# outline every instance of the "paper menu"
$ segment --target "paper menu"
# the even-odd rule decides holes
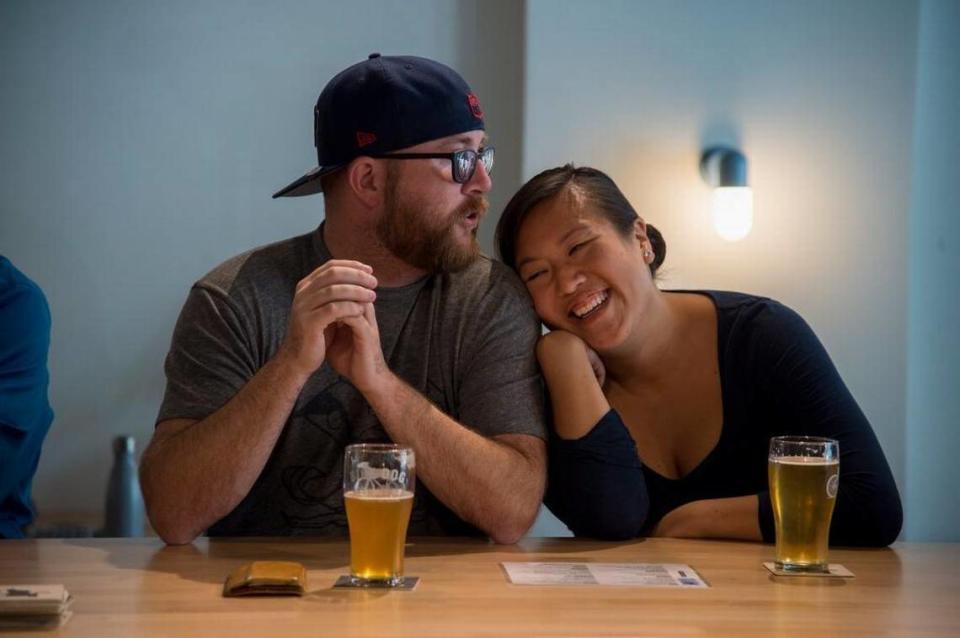
[[[567,585],[708,588],[708,586],[694,569],[685,564],[613,563],[506,562],[502,565],[511,583],[518,585]]]

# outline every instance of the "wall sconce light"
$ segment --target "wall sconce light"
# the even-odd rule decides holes
[[[749,234],[753,223],[753,191],[747,184],[747,172],[746,159],[742,153],[737,150],[726,147],[712,147],[704,151],[700,163],[700,171],[704,179],[713,189],[711,207],[711,214],[714,228],[720,237],[729,241],[737,241]]]

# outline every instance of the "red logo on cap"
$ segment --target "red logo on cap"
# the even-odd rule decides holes
[[[472,92],[467,95],[468,103],[472,113],[476,118],[481,119],[483,118],[483,113],[478,97]]]
[[[377,138],[375,134],[373,133],[361,131],[357,131],[356,134],[357,143],[359,147],[364,147],[371,144],[375,142]]]

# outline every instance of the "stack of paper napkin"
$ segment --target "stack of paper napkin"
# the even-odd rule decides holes
[[[61,626],[71,615],[69,608],[72,602],[72,597],[63,585],[0,585],[0,629],[9,628],[40,628]]]

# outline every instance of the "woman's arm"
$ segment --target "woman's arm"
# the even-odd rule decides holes
[[[896,485],[872,428],[842,380],[818,338],[798,314],[780,304],[772,303],[752,319],[749,333],[737,348],[743,359],[736,363],[758,389],[758,408],[754,418],[768,420],[772,426],[757,430],[756,436],[787,434],[828,437],[840,441],[840,476],[839,491],[831,526],[831,545],[886,546],[895,540],[902,523],[902,510]],[[775,535],[772,509],[768,490],[764,490],[755,495],[694,501],[678,507],[663,517],[653,531],[653,535],[679,537],[714,537],[774,541]]]
[[[618,539],[639,536],[646,520],[649,502],[641,466],[634,442],[618,414],[610,409],[590,360],[587,347],[578,337],[563,331],[553,331],[538,342],[537,353],[548,388],[553,415],[554,432],[550,441],[548,488],[545,501],[550,510],[578,536]]]
[[[773,303],[754,319],[750,334],[741,346],[745,359],[737,365],[748,367],[747,377],[756,379],[760,404],[764,405],[753,418],[773,420],[772,428],[759,430],[757,436],[785,434],[826,437],[838,440],[840,451],[840,474],[839,491],[831,525],[830,544],[862,546],[886,546],[896,539],[902,525],[902,509],[897,488],[884,455],[869,423],[843,382],[820,341],[802,318],[795,312],[779,304]],[[755,495],[690,502],[671,511],[656,526],[653,535],[680,537],[718,537],[772,542],[776,538],[769,490],[764,490]]]
[[[567,440],[578,439],[586,435],[606,412],[610,410],[609,403],[604,395],[588,354],[588,347],[580,338],[566,331],[557,330],[540,337],[537,346],[537,356],[548,388],[553,415],[553,427],[559,437]]]
[[[807,323],[794,311],[777,304],[766,310],[761,334],[763,349],[761,360],[767,369],[767,397],[777,416],[776,434],[797,434],[838,439],[840,456],[839,490],[831,525],[830,544],[862,546],[885,546],[894,542],[902,527],[902,508],[898,490],[883,452],[870,424],[843,381],[822,344]],[[768,493],[763,491],[760,496],[759,520],[765,540],[774,540],[773,516]]]
[[[687,503],[671,511],[662,518],[651,533],[652,536],[683,538],[719,538],[756,541],[762,540],[758,516],[759,498],[755,495],[701,500]]]

